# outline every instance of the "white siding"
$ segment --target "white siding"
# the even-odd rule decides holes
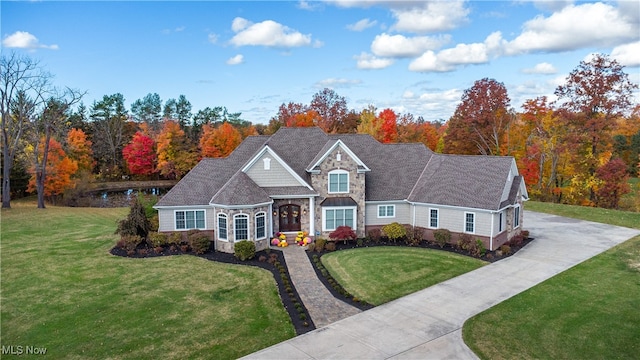
[[[429,206],[425,205],[416,205],[416,221],[415,226],[427,228],[429,227],[429,208],[437,208],[439,211],[439,228],[447,229],[453,232],[461,233],[464,232],[465,218],[465,213],[475,213],[475,230],[474,235],[485,236],[491,236],[491,213],[476,211],[469,209],[457,209],[438,207],[433,205]]]
[[[291,173],[269,153],[265,152],[246,172],[249,177],[260,187],[301,186],[302,185]],[[264,158],[270,158],[270,169],[265,171],[264,167]]]
[[[385,225],[393,222],[397,222],[401,224],[411,224],[411,205],[404,202],[398,203],[367,203],[365,206],[365,226],[376,225]],[[395,205],[395,218],[378,218],[378,205]]]

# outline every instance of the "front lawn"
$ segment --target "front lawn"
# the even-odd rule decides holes
[[[391,247],[371,247],[337,251],[323,255],[321,259],[322,263],[336,280],[348,291],[355,296],[373,305],[380,305],[483,266],[486,262],[450,252],[419,248]]]
[[[35,204],[12,202],[13,209],[1,209],[1,289],[2,305],[1,346],[33,346],[47,349],[47,355],[54,358],[109,358],[113,359],[200,358],[233,359],[296,336],[288,315],[282,306],[273,275],[265,270],[245,266],[216,263],[192,256],[176,256],[141,259],[129,259],[110,255],[109,251],[116,241],[116,221],[126,216],[128,208],[109,209],[49,207],[43,210],[35,208]]]
[[[524,204],[525,210],[554,214],[561,216],[614,225],[632,228],[636,228],[640,229],[640,212],[622,211],[609,209],[550,203],[533,201],[529,201]],[[525,215],[525,227],[526,225],[526,213]]]
[[[468,346],[483,359],[593,359],[637,359],[640,352],[640,235],[631,239],[512,298],[468,320],[463,326],[463,337]]]

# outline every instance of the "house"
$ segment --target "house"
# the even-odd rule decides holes
[[[523,224],[522,202],[528,198],[524,182],[512,157],[444,155],[434,153],[421,143],[399,144],[382,144],[369,135],[355,134],[328,135],[318,128],[281,128],[272,136],[249,136],[227,158],[204,158],[155,205],[159,215],[159,232],[170,232],[197,229],[209,232],[217,250],[232,253],[235,242],[243,240],[255,241],[257,250],[268,248],[270,238],[277,232],[294,234],[299,231],[306,231],[313,236],[327,237],[339,225],[348,225],[362,238],[373,229],[395,222],[422,228],[425,239],[432,239],[434,230],[444,228],[453,232],[452,241],[458,240],[456,234],[466,233],[483,241],[487,249],[494,250],[520,232]]]

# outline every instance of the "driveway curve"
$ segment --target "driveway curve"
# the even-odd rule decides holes
[[[357,314],[249,355],[244,359],[458,359],[477,359],[475,355],[462,341],[461,330],[463,323],[469,318],[630,238],[640,234],[640,230],[626,228],[566,218],[553,215],[525,211],[525,226],[536,239],[513,256],[364,312]]]

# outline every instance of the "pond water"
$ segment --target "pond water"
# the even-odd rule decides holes
[[[171,188],[151,188],[147,189],[130,189],[123,191],[103,191],[85,194],[84,196],[74,199],[67,206],[84,207],[126,207],[130,206],[132,200],[139,196],[156,196],[160,197],[168,192]]]

